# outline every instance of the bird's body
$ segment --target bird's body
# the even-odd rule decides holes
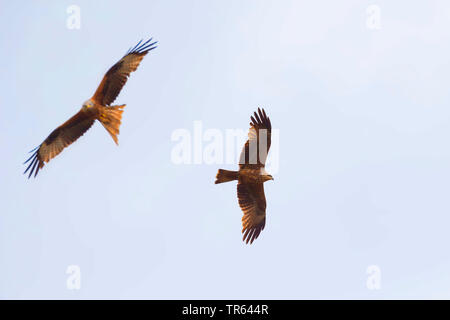
[[[156,42],[150,43],[151,39],[141,45],[142,39],[137,45],[131,49],[114,65],[108,70],[93,96],[84,103],[79,111],[68,120],[54,130],[36,149],[32,150],[33,154],[25,163],[31,161],[24,173],[30,171],[28,177],[32,175],[36,176],[40,169],[48,162],[57,155],[65,148],[82,136],[93,124],[97,120],[101,123],[111,136],[116,144],[118,144],[118,136],[123,110],[126,105],[111,105],[118,95],[125,84],[131,72],[135,71],[146,54],[155,47]]]
[[[239,167],[239,171],[232,171],[221,169],[218,170],[215,183],[217,184],[237,180],[237,194],[240,207],[244,214],[242,221],[243,227],[242,232],[244,233],[243,240],[247,243],[252,243],[259,235],[265,226],[266,216],[266,199],[265,197],[263,183],[274,178],[265,171],[265,164],[267,155],[271,142],[271,123],[264,110],[258,109],[258,113],[254,112],[254,117],[251,117],[252,122],[250,124],[249,137],[241,153]]]
[[[263,183],[267,181],[272,180],[272,176],[269,174],[262,168],[263,169],[243,169],[238,171],[238,180],[240,179],[243,181],[250,183]]]

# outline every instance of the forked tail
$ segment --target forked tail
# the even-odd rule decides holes
[[[101,110],[100,117],[99,115],[99,120],[107,131],[108,131],[111,136],[116,144],[118,145],[118,140],[117,136],[119,133],[119,128],[121,124],[121,120],[123,111],[123,108],[127,105],[119,105],[115,106],[104,106]]]
[[[238,178],[238,172],[236,171],[232,171],[221,169],[219,169],[217,174],[216,177],[215,184],[217,184],[231,181],[239,179]]]

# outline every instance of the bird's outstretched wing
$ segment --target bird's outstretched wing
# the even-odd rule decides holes
[[[156,42],[151,42],[152,38],[142,44],[142,40],[135,46],[129,49],[127,53],[114,65],[108,70],[99,86],[91,99],[102,105],[110,105],[116,98],[125,84],[131,72],[135,71],[146,54],[151,50],[156,48]]]
[[[237,187],[237,192],[239,204],[244,214],[242,218],[242,223],[243,227],[242,231],[243,235],[243,241],[251,244],[259,235],[265,226],[266,216],[266,201],[264,191],[263,183],[249,183],[240,178]]]
[[[95,118],[87,115],[84,111],[80,111],[63,124],[54,130],[44,141],[40,146],[31,151],[33,153],[29,159],[24,164],[30,162],[24,174],[29,171],[28,179],[34,172],[34,176],[36,176],[39,170],[43,167],[45,162],[49,162],[53,158],[59,154],[63,149],[75,141],[87,131],[91,127],[95,120]]]
[[[263,109],[258,108],[258,112],[254,112],[254,116],[252,116],[248,135],[248,139],[243,148],[240,157],[239,163],[240,169],[258,169],[264,167],[269,149],[271,144],[271,130],[272,128],[270,120]]]

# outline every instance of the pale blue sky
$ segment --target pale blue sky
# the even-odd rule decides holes
[[[17,3],[2,0],[0,7],[1,49],[0,147],[3,153],[0,171],[0,298],[147,298],[151,299],[192,298],[268,298],[450,298],[450,146],[450,90],[450,4],[446,1],[257,1],[33,1]],[[235,183],[213,185],[217,168],[236,169],[234,165],[176,165],[171,162],[171,133],[178,128],[192,129],[194,120],[201,120],[205,128],[247,128],[250,114],[259,106],[264,107],[280,134],[280,167],[273,181],[266,183],[267,225],[252,247],[241,242],[241,212],[237,204]],[[55,128],[69,118],[95,90],[106,70],[140,39],[152,36],[160,45],[145,58],[137,72],[133,74],[116,102],[126,104],[118,148],[99,123],[45,167],[34,180],[22,175],[27,152],[39,144]],[[381,290],[372,291],[366,288],[366,267],[377,264],[381,270]],[[81,290],[66,289],[66,267],[75,264],[81,267]],[[381,30],[371,30],[366,27],[367,7],[373,3],[381,8]],[[81,8],[81,30],[66,29],[67,7],[74,4]]]

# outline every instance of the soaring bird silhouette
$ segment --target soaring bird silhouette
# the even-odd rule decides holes
[[[271,123],[264,110],[258,108],[258,112],[252,116],[247,140],[241,153],[239,164],[239,171],[232,171],[219,169],[215,181],[216,184],[238,180],[237,189],[237,195],[239,204],[244,215],[242,218],[243,230],[243,241],[251,244],[259,235],[265,226],[266,218],[266,201],[264,191],[263,183],[269,180],[273,180],[273,177],[265,171],[265,164],[271,143]]]
[[[97,120],[101,123],[111,136],[116,144],[118,144],[118,137],[123,109],[126,105],[117,105],[111,106],[123,87],[126,83],[131,72],[135,71],[146,54],[151,50],[155,49],[157,41],[152,43],[150,39],[142,44],[143,39],[135,46],[129,49],[127,53],[114,65],[108,70],[96,91],[90,99],[83,103],[81,110],[68,120],[57,128],[36,148],[31,151],[32,155],[24,164],[30,162],[24,173],[29,172],[28,179],[34,173],[35,177],[44,164],[59,154],[63,149],[71,144],[86,132],[93,124]]]

